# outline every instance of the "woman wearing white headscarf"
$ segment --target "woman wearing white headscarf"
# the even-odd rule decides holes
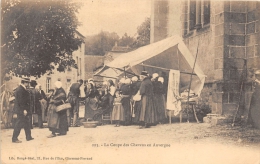
[[[156,105],[155,104],[156,118],[158,123],[162,123],[165,122],[166,116],[165,102],[163,85],[164,79],[161,77],[157,77],[155,81],[153,82],[154,96],[154,101]]]
[[[137,76],[135,76],[130,80],[132,80],[132,84],[130,85],[132,98],[131,97],[132,105],[131,103],[133,111],[132,112],[132,123],[137,125],[138,123],[139,125],[139,121],[141,109],[141,101],[135,101],[133,97],[137,94],[139,90],[141,85],[141,81],[139,80]]]
[[[53,94],[51,98],[49,103],[48,114],[48,124],[49,130],[53,133],[47,137],[50,138],[57,136],[56,135],[56,133],[59,133],[59,135],[66,135],[66,134],[68,130],[67,111],[65,110],[58,113],[56,111],[57,106],[61,105],[66,99],[66,93],[64,89],[62,88],[62,84],[60,81],[56,81],[55,84],[55,89]]]

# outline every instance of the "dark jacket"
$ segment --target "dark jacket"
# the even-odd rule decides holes
[[[41,98],[47,101],[47,97],[44,91],[42,90],[40,90]]]
[[[130,87],[131,89],[131,95],[136,95],[139,89],[140,89],[141,81],[135,81],[137,82],[133,82]]]
[[[26,110],[27,112],[27,114],[31,114],[30,107],[30,95],[28,91],[22,86],[21,85],[16,89],[15,94],[15,99],[14,108],[14,112],[18,114],[16,115],[23,115],[23,111]]]
[[[42,113],[41,108],[40,99],[41,101],[42,97],[40,93],[37,89],[33,88],[29,88],[28,91],[30,94],[30,109],[32,113],[40,114]]]
[[[130,85],[126,84],[122,84],[120,89],[122,93],[122,95],[130,95],[130,90],[131,92],[130,88]]]
[[[164,90],[163,85],[160,81],[155,81],[151,82],[153,83],[153,88],[154,94],[164,94]]]
[[[88,83],[87,87],[86,85],[84,89],[86,96],[86,97],[93,98],[97,96],[98,96],[99,92],[98,94],[98,91],[94,85],[90,83]]]
[[[146,77],[142,82],[140,88],[140,94],[143,95],[149,96],[153,95],[153,85],[149,77]]]
[[[70,95],[74,96],[79,97],[80,93],[80,85],[81,87],[80,83],[73,83],[70,88],[69,95]]]

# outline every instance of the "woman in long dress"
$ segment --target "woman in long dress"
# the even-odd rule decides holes
[[[98,102],[98,109],[96,110],[94,115],[92,119],[96,121],[99,121],[101,124],[102,120],[102,116],[103,114],[107,114],[110,113],[111,109],[110,111],[110,107],[109,100],[110,102],[109,96],[110,96],[106,87],[103,91],[102,89],[102,93],[99,101]]]
[[[112,80],[108,80],[107,83],[107,88],[109,100],[109,110],[111,113],[113,109],[113,105],[115,94],[116,88],[113,81]]]
[[[166,117],[165,112],[166,114],[165,109],[165,103],[164,94],[163,85],[161,78],[163,77],[160,77],[160,81],[158,80],[159,78],[157,73],[155,77],[154,75],[153,85],[154,93],[154,98],[155,112],[156,112],[155,114],[157,123],[163,123],[165,121]]]
[[[130,85],[131,81],[130,79],[126,79],[124,82],[124,84],[122,84],[120,89],[122,94],[122,105],[124,109],[125,119],[125,125],[130,125],[131,123],[131,119],[132,115],[131,113],[130,98],[131,98],[130,95]]]
[[[256,79],[254,85],[254,91],[252,95],[250,106],[250,116],[251,120],[250,121],[252,122],[253,126],[259,129],[260,129],[260,70],[259,70],[255,72],[255,77]]]
[[[58,133],[60,133],[57,135],[66,135],[68,130],[67,111],[67,110],[56,112],[56,110],[57,106],[62,105],[66,100],[66,93],[64,89],[62,88],[62,84],[60,81],[56,81],[58,82],[55,82],[55,89],[53,95],[50,100],[48,110],[48,125],[49,129],[52,133],[47,137],[50,138],[55,137],[57,132]]]
[[[86,99],[85,104],[85,119],[91,118],[95,115],[96,111],[98,108],[98,92],[96,88],[96,86],[92,78],[90,79],[89,79],[86,87],[85,88]]]
[[[139,122],[140,115],[141,109],[141,101],[135,101],[133,100],[133,96],[135,96],[138,92],[140,88],[141,84],[141,81],[137,79],[139,78],[135,76],[132,79],[132,83],[130,87],[131,89],[132,100],[132,104],[131,104],[133,109],[132,113],[133,113],[132,117],[132,121],[134,124],[138,124]]]
[[[140,88],[140,93],[142,97],[141,100],[141,108],[140,119],[141,127],[139,128],[146,128],[155,123],[155,112],[153,100],[153,86],[151,80],[146,71],[142,71],[140,78],[142,81]]]

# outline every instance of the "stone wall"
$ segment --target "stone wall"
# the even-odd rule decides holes
[[[202,19],[202,26],[198,28],[189,28],[190,14],[188,1],[181,1],[181,6],[175,17],[173,17],[171,11],[176,10],[176,6],[178,6],[179,2],[175,6],[175,2],[168,1],[171,3],[154,0],[152,14],[152,18],[154,18],[154,24],[151,28],[151,38],[154,34],[154,41],[164,39],[166,33],[168,37],[173,33],[180,33],[183,37],[185,44],[193,55],[196,56],[198,47],[198,55],[197,62],[207,76],[205,84],[206,88],[202,92],[210,90],[209,99],[212,109],[212,113],[228,116],[234,116],[239,106],[238,114],[244,118],[246,118],[250,104],[252,89],[253,72],[260,68],[260,38],[259,29],[260,31],[260,2],[254,1],[210,1],[210,24],[204,24]],[[156,13],[159,4],[163,6],[168,4],[168,8],[165,13]],[[169,23],[160,24],[164,27],[155,26],[156,20],[161,20]],[[180,20],[181,24],[181,30],[178,30]],[[173,22],[176,22],[177,28],[175,27]],[[241,89],[241,85],[243,80],[243,86]]]
[[[214,62],[215,68],[215,80],[219,81],[216,85],[216,91],[217,97],[214,101],[217,103],[222,103],[222,109],[219,104],[218,112],[223,115],[234,116],[239,107],[240,115],[247,115],[244,111],[248,111],[250,103],[250,96],[252,92],[252,74],[259,66],[259,59],[257,49],[258,47],[257,42],[259,39],[259,33],[257,27],[259,24],[258,17],[259,7],[259,2],[234,1],[227,1],[223,2],[219,1],[215,3],[215,58]],[[243,81],[243,87],[241,86]]]

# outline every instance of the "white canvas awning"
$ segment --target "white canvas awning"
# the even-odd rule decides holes
[[[184,87],[188,85],[190,80],[190,75],[184,73],[192,73],[192,69],[194,64],[195,59],[186,46],[182,40],[182,38],[178,36],[173,36],[163,40],[153,43],[143,47],[141,47],[136,50],[123,54],[116,58],[111,62],[105,65],[96,75],[103,75],[108,73],[111,68],[115,68],[121,70],[117,75],[114,74],[113,76],[119,76],[122,74],[122,70],[127,70],[128,72],[132,72],[138,75],[145,69],[149,73],[151,74],[156,72],[157,73],[161,71],[160,68],[179,70],[185,74],[181,74],[181,81],[180,87]],[[206,77],[201,69],[198,64],[195,64],[194,73],[198,76],[193,76],[192,81],[191,88],[194,92],[199,94],[203,87],[204,83]],[[155,67],[148,67],[153,66]]]

